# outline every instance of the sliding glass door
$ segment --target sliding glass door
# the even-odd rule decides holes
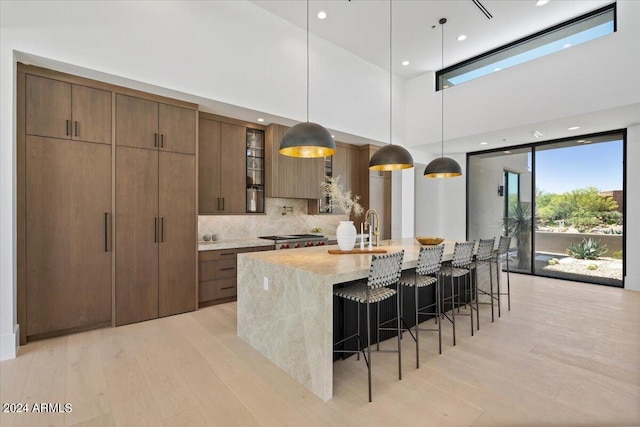
[[[469,240],[506,235],[513,235],[509,266],[511,271],[616,286],[623,286],[624,262],[624,135],[621,131],[512,148],[468,154],[468,186],[467,234]]]

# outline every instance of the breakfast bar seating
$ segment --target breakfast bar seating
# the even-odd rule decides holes
[[[329,400],[333,396],[334,326],[335,300],[344,300],[334,296],[334,290],[343,284],[367,280],[370,271],[373,254],[361,253],[334,255],[328,252],[338,246],[324,246],[278,251],[255,252],[239,254],[237,260],[238,291],[237,302],[237,333],[239,337],[322,399]],[[402,270],[410,270],[417,267],[421,246],[413,237],[389,241],[381,241],[378,249],[392,253],[404,251]],[[455,241],[444,240],[442,260],[447,261],[453,258]],[[383,321],[396,316],[385,311]],[[386,331],[382,339],[388,339],[395,332]],[[380,304],[385,307],[393,299],[388,299]]]
[[[400,302],[399,281],[402,270],[402,263],[404,255],[404,250],[394,253],[382,255],[373,255],[368,278],[366,282],[358,282],[336,290],[334,294],[339,297],[356,302],[358,307],[357,332],[339,341],[334,345],[339,345],[353,338],[357,338],[358,350],[333,349],[334,352],[345,353],[358,353],[362,352],[368,369],[368,384],[369,402],[372,402],[372,386],[371,371],[372,367],[371,350],[372,343],[371,336],[371,305],[376,304],[376,314],[380,312],[377,304],[394,296],[396,297],[396,318],[397,350],[379,350],[379,337],[377,341],[377,352],[396,352],[398,356],[398,375],[400,380],[402,379],[400,323]],[[366,346],[367,351],[365,354],[360,335],[360,305],[366,306],[366,333],[367,337]],[[376,329],[377,336],[381,326],[377,314]]]

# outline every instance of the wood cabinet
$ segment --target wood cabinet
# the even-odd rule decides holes
[[[26,134],[33,135],[107,144],[111,144],[112,102],[111,92],[39,76],[26,74]]]
[[[116,94],[116,145],[189,154],[195,154],[196,148],[196,122],[197,112],[190,109],[123,94]]]
[[[374,209],[378,212],[380,224],[379,225],[380,239],[391,239],[391,172],[387,171],[377,171],[368,169],[369,160],[378,147],[370,145],[364,145],[359,148],[360,152],[360,178],[361,203],[365,210],[370,209]]]
[[[200,251],[198,255],[198,301],[200,306],[204,306],[222,303],[236,300],[237,290],[237,254],[240,253],[273,250],[274,246],[259,246],[257,247],[252,247],[228,249],[205,251]]]
[[[218,121],[200,117],[199,122],[199,162],[198,166],[199,184],[198,194],[200,214],[218,214],[222,213],[235,214],[246,213],[246,127],[240,125],[228,123],[222,123]]]
[[[324,179],[324,169],[323,158],[297,158],[281,155],[279,151],[279,144],[288,127],[280,125],[272,124],[267,127],[265,138],[266,188],[266,197],[272,197],[310,199],[321,199],[322,193],[320,184]]]
[[[26,322],[21,324],[27,339],[42,337],[65,330],[110,325],[112,312],[111,297],[112,282],[111,223],[111,147],[107,145],[33,136],[27,136],[25,150],[26,250]]]
[[[116,153],[116,324],[121,325],[194,310],[195,306],[195,257],[197,221],[195,210],[195,157],[191,155],[117,146]]]
[[[358,195],[362,198],[360,183],[360,150],[358,146],[353,145],[340,142],[336,142],[337,151],[333,156],[324,160],[331,162],[330,167],[332,177],[340,177],[340,184],[346,190],[350,190],[353,195]],[[327,205],[329,203],[323,198],[317,200],[309,200],[309,214],[328,213]],[[335,205],[331,213],[340,214],[344,213]]]

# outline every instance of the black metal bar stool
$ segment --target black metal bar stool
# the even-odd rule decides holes
[[[500,297],[503,295],[507,295],[508,303],[508,309],[510,312],[510,287],[509,264],[509,250],[512,238],[511,236],[500,236],[497,250],[494,253],[494,262],[496,263],[497,277],[497,287],[498,317],[501,317],[501,308]],[[507,292],[505,293],[500,291],[500,262],[506,262],[507,284]]]
[[[479,239],[478,248],[475,257],[475,271],[476,293],[476,300],[479,292],[490,297],[490,302],[485,304],[491,304],[491,312],[492,322],[494,322],[494,300],[500,299],[498,295],[493,292],[493,271],[492,266],[495,260],[494,252],[495,238],[489,239]],[[484,265],[489,265],[489,279],[490,287],[489,292],[479,288],[478,273],[479,265]],[[478,330],[479,328],[479,312],[478,313],[477,320]],[[479,299],[476,303],[480,304]]]
[[[419,331],[429,331],[438,332],[439,348],[439,354],[442,354],[441,323],[439,320],[441,314],[440,299],[440,287],[438,283],[438,274],[441,268],[444,245],[425,247],[420,247],[418,262],[415,272],[407,272],[403,273],[400,279],[400,285],[409,288],[413,288],[415,292],[415,336],[404,320],[402,311],[400,315],[403,325],[403,329],[409,332],[413,338],[416,344],[416,368],[419,368]],[[420,306],[419,299],[419,289],[429,287],[435,284],[435,303]],[[420,315],[424,316],[431,315],[436,317],[437,328],[420,328]],[[403,310],[403,306],[401,301],[401,310]]]
[[[382,255],[373,255],[367,281],[362,281],[334,291],[334,295],[345,299],[354,301],[358,303],[358,332],[335,343],[334,346],[341,344],[350,339],[357,338],[358,342],[358,350],[333,350],[338,353],[355,353],[359,355],[362,351],[368,370],[369,403],[372,401],[371,368],[371,324],[370,305],[378,303],[396,295],[396,329],[398,345],[398,350],[376,350],[380,352],[398,352],[398,360],[399,379],[402,380],[401,357],[400,316],[399,281],[401,274],[404,251]],[[365,354],[360,335],[360,305],[366,305],[367,351]],[[380,330],[380,324],[376,320],[376,331]],[[394,285],[395,289],[389,287]]]
[[[455,291],[454,284],[454,279],[465,279],[465,291],[467,278],[471,279],[472,264],[475,241],[467,242],[456,242],[454,249],[453,259],[444,263],[440,271],[440,276],[444,276],[442,284],[444,290],[444,280],[448,277],[450,281],[450,287],[451,293],[450,297],[442,298],[442,316],[452,323],[453,335],[453,345],[456,346],[455,319],[455,309],[458,308],[458,315],[470,316],[471,325],[471,335],[474,336],[473,325],[473,299],[467,301],[465,294],[465,305],[468,303],[471,307],[469,313],[460,313],[459,309],[461,304],[460,300],[459,285],[458,286],[458,292]],[[444,310],[444,304],[448,299],[451,303],[451,316],[450,318]]]

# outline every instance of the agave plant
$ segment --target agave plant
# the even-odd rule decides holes
[[[508,216],[503,219],[503,225],[508,235],[517,239],[518,248],[517,250],[518,264],[517,269],[529,271],[531,259],[531,230],[532,224],[531,203],[525,202],[518,203],[514,203],[510,206]]]
[[[587,239],[583,239],[579,244],[570,243],[567,249],[567,253],[571,256],[578,259],[585,259],[594,260],[598,258],[608,251],[606,244],[602,244],[599,239],[597,241],[591,238]]]

